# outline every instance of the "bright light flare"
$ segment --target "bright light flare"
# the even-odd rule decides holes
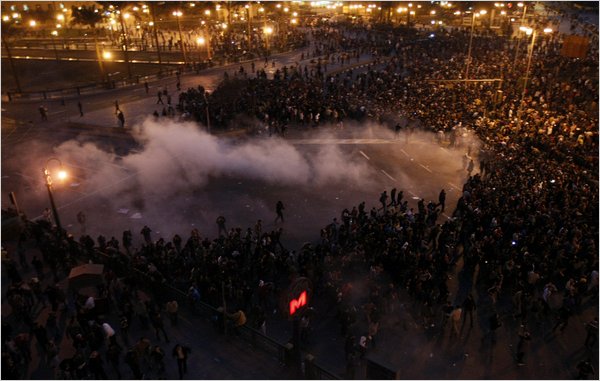
[[[112,57],[112,53],[108,51],[104,51],[102,55],[102,57],[106,60],[110,60]]]

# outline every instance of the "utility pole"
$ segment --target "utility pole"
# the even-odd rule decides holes
[[[128,76],[129,79],[133,78],[132,77],[131,66],[128,53],[128,47],[127,34],[124,23],[123,18],[123,14],[121,10],[119,10],[119,18],[123,36],[123,43],[124,57],[127,64]]]
[[[15,82],[17,90],[17,92],[22,93],[20,83],[18,76],[18,74],[15,68],[12,55],[7,41],[5,37],[5,33],[1,33],[1,39],[5,46],[9,60],[9,61]]]
[[[155,2],[151,1],[150,2],[150,6],[152,15],[153,25],[153,32],[155,43],[157,50],[158,62],[160,66],[162,63],[160,49],[157,32],[156,21]]]

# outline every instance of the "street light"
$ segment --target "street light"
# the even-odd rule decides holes
[[[196,40],[197,44],[201,46],[206,46],[207,56],[207,60],[209,60],[211,59],[210,54],[210,43],[203,37],[198,37]]]
[[[55,38],[57,35],[58,37],[58,32],[57,30],[53,30],[51,33],[51,38],[53,46],[54,54],[55,52],[56,61],[59,61],[59,59],[56,47]]]
[[[475,18],[480,16],[480,13],[473,12],[472,15],[471,31],[470,36],[468,51],[466,62],[465,79],[468,80],[469,75],[469,71],[471,56],[472,46],[473,36],[474,32]]]
[[[521,33],[522,29],[520,27],[519,30],[516,49],[515,52],[515,56],[513,66],[514,68],[516,65],[520,47],[521,37]],[[527,9],[527,5],[522,3],[523,2],[518,2],[517,6],[523,8],[523,12],[520,24],[522,28],[525,20]]]
[[[527,36],[532,36],[531,43],[529,48],[527,64],[525,76],[523,84],[523,88],[521,96],[521,100],[519,106],[517,114],[518,118],[518,124],[517,126],[520,130],[522,122],[522,113],[523,105],[530,73],[531,62],[537,35],[537,30],[529,27],[521,26],[520,30],[526,33]],[[550,28],[546,28],[542,30],[546,34],[552,33],[554,31]]]
[[[47,189],[56,225],[60,234],[62,234],[62,227],[60,221],[59,215],[57,210],[52,191],[52,186],[53,180],[51,172],[48,168],[48,164],[52,161],[57,161],[60,169],[56,173],[56,177],[62,182],[68,177],[67,172],[63,169],[62,162],[58,158],[52,157],[47,160],[43,171],[45,182]]]
[[[269,49],[269,37],[273,32],[273,28],[269,26],[265,26],[263,30],[265,35],[266,41],[266,46],[267,52]]]
[[[174,11],[173,10],[172,15],[176,17],[179,34],[180,40],[180,45],[185,65],[186,63],[187,65],[187,59],[182,36],[182,31],[180,21],[181,16],[182,18],[183,12],[179,11]]]

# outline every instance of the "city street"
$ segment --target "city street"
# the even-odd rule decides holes
[[[191,348],[186,379],[301,379],[310,376],[296,369],[284,345],[295,342],[303,355],[314,354],[320,379],[571,379],[589,377],[579,367],[587,359],[598,376],[598,296],[597,77],[598,61],[596,45],[575,58],[564,52],[563,34],[598,30],[534,3],[414,4],[354,4],[313,2],[310,13],[308,46],[250,61],[224,64],[219,58],[210,69],[171,71],[180,58],[176,47],[163,55],[164,73],[140,77],[140,83],[94,86],[77,96],[76,81],[63,71],[66,91],[36,91],[11,97],[12,83],[2,85],[1,136],[3,234],[2,271],[3,366],[22,354],[15,343],[17,333],[30,334],[31,359],[18,366],[23,379],[63,379],[27,318],[44,325],[50,315],[53,284],[68,296],[57,312],[57,328],[47,328],[57,344],[59,361],[75,356],[79,342],[66,334],[72,315],[91,326],[89,315],[113,326],[122,347],[120,373],[104,358],[107,378],[178,379],[177,342]],[[185,13],[215,17],[217,46],[224,52],[244,41],[266,51],[278,33],[280,46],[289,47],[281,20],[296,24],[301,8],[266,2],[261,8],[265,24],[243,34],[253,4],[227,11],[237,24],[225,24],[225,5],[203,10],[190,3]],[[72,61],[80,64],[72,76],[94,63],[95,50],[55,50],[25,39],[13,39],[12,57],[27,65],[28,80],[43,87],[52,70],[35,75],[37,65],[61,57],[53,68]],[[111,306],[100,318],[72,300],[76,288],[67,271],[76,263],[85,263],[92,258],[110,270],[98,277],[111,286],[83,289]],[[141,360],[143,378],[123,363],[125,352],[144,337],[164,350],[164,375],[150,357]],[[132,51],[129,58],[153,74],[157,58],[155,52]],[[44,221],[26,236],[16,235],[15,207],[30,221]],[[90,16],[116,26],[118,4],[105,13],[90,7]],[[168,320],[166,300],[180,299],[179,324]],[[164,312],[165,340],[159,339],[152,303]],[[129,333],[120,326],[129,302],[133,313]],[[171,24],[180,26],[181,11],[164,7]],[[99,352],[106,357],[109,333],[103,328]],[[88,361],[95,336],[91,332],[82,347]],[[338,25],[321,16],[338,13],[348,18]],[[2,20],[13,27],[26,19],[11,14]],[[308,301],[290,291],[299,279]],[[279,27],[267,28],[269,5]],[[147,20],[139,34],[147,38],[151,30]],[[52,232],[53,223],[65,229],[68,236]],[[111,61],[123,63],[123,53],[115,51]],[[408,204],[395,203],[396,189]],[[216,327],[226,315],[226,333]],[[145,313],[156,329],[143,323]],[[32,290],[37,278],[43,291]],[[132,231],[130,244],[122,232]]]

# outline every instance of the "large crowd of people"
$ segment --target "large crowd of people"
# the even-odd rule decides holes
[[[56,279],[63,277],[76,262],[98,250],[108,255],[105,287],[98,291],[116,305],[123,323],[118,331],[122,341],[128,345],[127,328],[134,323],[165,335],[160,311],[168,311],[160,291],[167,283],[187,292],[190,306],[201,301],[219,308],[225,300],[234,327],[247,323],[264,331],[267,313],[282,313],[285,289],[299,275],[310,279],[318,296],[334,300],[351,376],[356,362],[376,341],[384,315],[393,313],[398,300],[405,292],[424,327],[437,326],[441,333],[451,321],[451,335],[459,336],[459,322],[473,316],[476,306],[484,306],[491,337],[503,316],[512,316],[520,322],[516,360],[521,365],[527,361],[525,343],[539,334],[538,321],[557,322],[553,330],[564,330],[570,317],[579,313],[585,303],[597,304],[598,292],[598,56],[594,46],[585,58],[573,59],[560,55],[560,37],[538,43],[525,87],[526,51],[518,52],[520,58],[514,62],[516,39],[487,32],[474,38],[468,79],[498,79],[502,81],[448,82],[443,80],[463,79],[469,33],[463,30],[426,32],[413,29],[373,29],[368,32],[344,27],[311,31],[316,44],[311,49],[312,63],[277,70],[271,79],[262,68],[242,69],[206,99],[203,88],[181,93],[179,108],[202,122],[208,106],[216,124],[225,125],[243,111],[274,130],[342,123],[346,120],[368,118],[395,125],[401,117],[426,130],[450,134],[463,126],[476,132],[485,147],[478,155],[479,171],[472,170],[450,219],[443,220],[445,197],[442,192],[438,200],[419,200],[416,206],[410,205],[401,189],[380,195],[381,208],[367,209],[365,202],[348,208],[320,231],[320,241],[292,251],[282,244],[283,227],[266,232],[260,220],[248,229],[219,227],[219,238],[211,239],[194,229],[188,237],[155,237],[149,226],[142,229],[143,245],[133,248],[131,230],[119,238],[81,236],[80,240],[57,234],[45,221],[32,225],[31,233],[44,257],[31,264],[38,267],[43,259]],[[74,303],[71,337],[81,359],[71,359],[70,371],[75,378],[84,361],[91,375],[103,375],[94,359],[101,352],[120,360],[114,329],[105,327],[86,297]],[[53,322],[36,326],[29,316],[33,304],[48,299],[53,307],[70,299],[49,285],[44,291],[36,284],[24,288],[16,260],[8,259],[5,266],[13,285],[6,293],[10,304],[49,352]],[[136,379],[141,377],[140,363],[160,375],[163,353],[146,339],[133,344],[124,358]],[[29,356],[18,338],[3,328],[3,372]],[[141,301],[140,284],[119,277],[120,269],[135,269],[147,276],[155,294],[150,302]],[[350,70],[328,73],[328,63],[356,60],[366,53],[373,57],[366,71]],[[449,298],[448,275],[459,263],[462,267],[460,300]],[[368,281],[368,296],[358,301],[353,294],[353,281],[358,275]],[[218,96],[229,85],[241,90],[233,100]],[[305,338],[310,326],[310,314],[302,323]],[[592,337],[597,337],[597,321],[591,324]],[[176,357],[186,351],[174,349]],[[23,233],[20,244],[29,239]]]

